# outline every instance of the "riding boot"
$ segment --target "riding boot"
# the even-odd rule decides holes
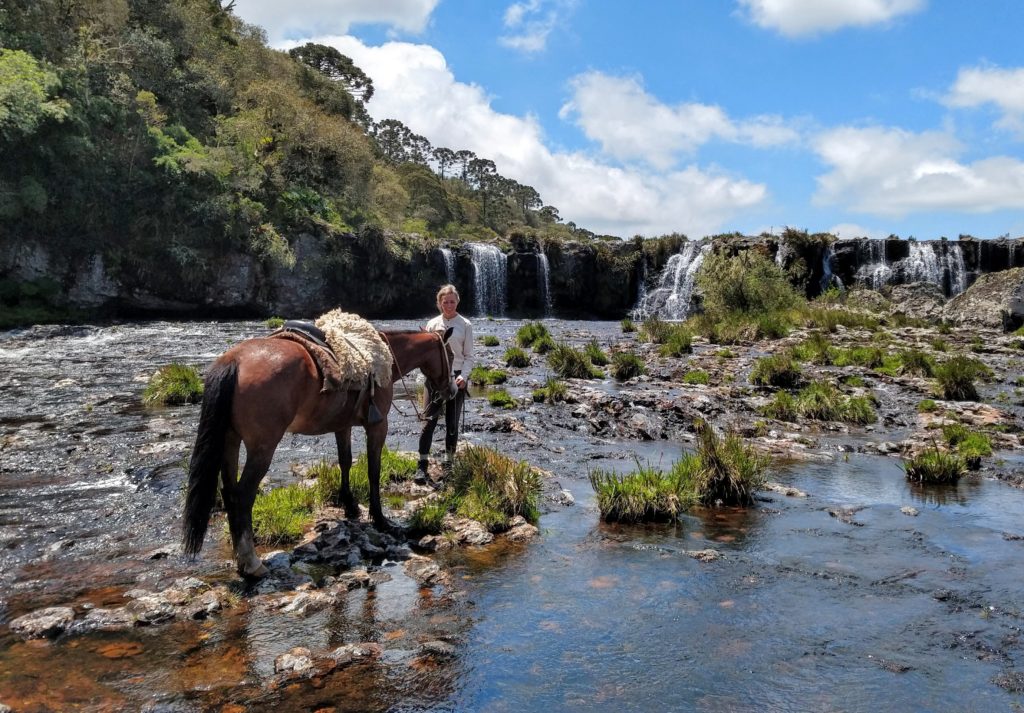
[[[424,454],[420,454],[420,458],[418,462],[416,473],[414,477],[414,483],[421,485],[425,485],[430,482],[428,474],[428,456]]]

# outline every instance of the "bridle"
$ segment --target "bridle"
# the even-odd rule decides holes
[[[450,377],[451,373],[451,361],[448,354],[448,348],[441,334],[431,330],[430,334],[437,339],[441,353],[444,369],[444,373]],[[406,393],[412,394],[405,379],[405,371],[401,368],[396,354],[385,332],[379,332],[390,352]],[[429,389],[434,392],[425,408],[429,410],[436,406],[449,400],[443,391],[438,389]],[[417,420],[423,422],[429,420],[420,410],[416,403],[416,398],[411,396],[410,400],[416,413]],[[393,399],[392,406],[403,416],[408,415],[401,412]],[[428,388],[430,387],[428,380]]]

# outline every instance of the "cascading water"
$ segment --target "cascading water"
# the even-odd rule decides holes
[[[481,316],[489,315],[499,316],[504,314],[507,303],[506,291],[507,281],[507,257],[497,246],[474,243],[469,243],[474,275],[474,294],[477,314]]]
[[[902,284],[925,282],[937,285],[948,296],[956,296],[967,288],[967,273],[960,243],[947,241],[925,242],[909,241],[907,256],[890,264],[885,260],[885,241],[869,240],[858,246],[858,258],[859,266],[856,273],[857,282],[877,289],[890,284]]]
[[[632,312],[635,319],[644,319],[654,316],[666,319],[682,320],[688,315],[695,277],[707,254],[712,247],[710,242],[702,244],[687,242],[681,252],[669,258],[659,278],[658,287],[644,294]]]
[[[543,304],[544,312],[544,316],[549,317],[553,314],[553,300],[550,285],[550,270],[549,261],[545,253],[540,249],[537,254],[538,264],[538,290]]]
[[[834,255],[833,244],[827,244],[822,261],[823,274],[820,284],[820,288],[822,292],[834,287],[838,288],[841,292],[845,290],[841,279],[833,273],[832,266]]]
[[[443,247],[439,249],[444,259],[446,274],[446,282],[449,284],[454,284],[455,280],[455,268],[456,266],[454,252],[448,248]]]

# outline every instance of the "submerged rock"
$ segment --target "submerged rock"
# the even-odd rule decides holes
[[[75,611],[70,607],[51,607],[32,612],[12,620],[9,625],[11,631],[27,638],[52,638],[62,634],[75,618]]]

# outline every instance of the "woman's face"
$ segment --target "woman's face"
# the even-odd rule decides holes
[[[438,304],[442,314],[446,319],[450,319],[457,314],[458,298],[449,292],[448,294],[443,295]]]

